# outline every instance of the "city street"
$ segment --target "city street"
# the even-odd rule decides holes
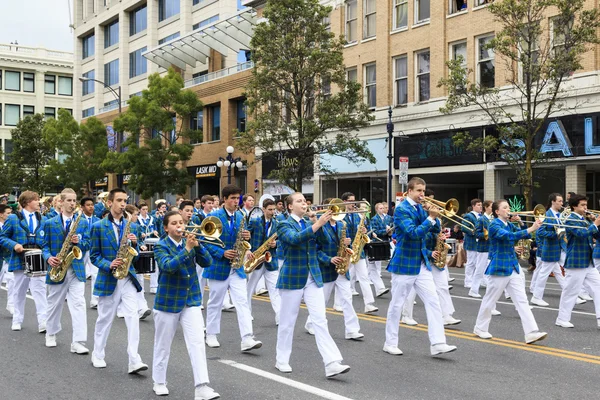
[[[512,303],[502,298],[498,305],[501,316],[493,318],[490,330],[494,340],[482,340],[471,334],[481,300],[468,297],[463,285],[464,269],[452,269],[454,288],[451,292],[456,310],[455,317],[462,320],[461,324],[446,330],[448,344],[458,345],[458,350],[443,357],[430,357],[425,314],[420,300],[415,307],[414,317],[421,324],[416,327],[401,326],[399,346],[405,355],[395,357],[382,352],[389,293],[377,299],[378,313],[374,315],[358,314],[365,340],[358,342],[344,339],[343,319],[340,313],[328,309],[329,328],[351,372],[328,381],[314,339],[302,329],[308,312],[302,308],[297,324],[291,361],[293,373],[284,375],[275,369],[276,330],[273,313],[267,296],[253,299],[255,336],[264,343],[262,349],[242,355],[235,312],[224,312],[219,349],[207,349],[209,374],[212,387],[225,399],[400,399],[563,399],[590,398],[596,390],[600,366],[600,341],[592,302],[576,307],[572,320],[576,329],[565,329],[554,326],[561,290],[554,279],[550,277],[545,298],[551,305],[546,308],[535,307],[533,311],[541,330],[549,332],[548,338],[536,345],[525,345],[520,321]],[[6,309],[6,290],[0,290],[0,345],[2,361],[0,383],[1,399],[153,399],[151,369],[138,375],[127,375],[126,330],[124,320],[115,320],[106,351],[107,369],[92,368],[90,355],[80,356],[69,353],[71,322],[66,306],[62,318],[63,331],[57,337],[58,347],[49,349],[44,346],[44,335],[38,333],[33,300],[27,299],[23,331],[10,331],[11,319]],[[168,373],[169,399],[193,399],[193,384],[191,366],[180,329],[173,344]],[[140,355],[151,367],[154,330],[152,317],[140,322]],[[88,348],[92,349],[96,310],[88,310]],[[363,311],[362,297],[354,297],[355,309]],[[389,286],[389,274],[384,270],[384,280]],[[146,294],[150,304],[154,296]]]

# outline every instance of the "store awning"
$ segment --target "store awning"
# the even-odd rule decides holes
[[[151,49],[142,54],[146,59],[167,69],[172,65],[184,70],[188,66],[195,68],[197,63],[206,64],[210,53],[210,48],[226,56],[231,51],[237,54],[240,50],[248,50],[257,20],[257,13],[252,9],[245,9],[231,16],[213,23]]]

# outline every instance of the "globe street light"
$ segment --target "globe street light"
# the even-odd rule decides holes
[[[226,150],[227,154],[226,158],[220,157],[216,164],[219,168],[223,167],[227,167],[228,184],[231,184],[231,170],[234,166],[240,169],[243,167],[243,163],[240,157],[234,158],[232,155],[235,150],[233,146],[227,146]]]

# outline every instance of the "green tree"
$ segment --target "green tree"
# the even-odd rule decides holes
[[[4,153],[0,148],[0,175],[3,179],[0,179],[0,195],[13,192],[13,187],[17,186],[14,177],[12,177],[9,168],[9,164],[5,160]],[[7,158],[10,159],[10,154],[7,154]]]
[[[104,165],[113,172],[131,174],[128,187],[147,199],[156,193],[168,192],[173,193],[185,193],[193,182],[193,178],[182,165],[191,158],[193,147],[189,143],[190,139],[201,140],[201,131],[189,130],[183,122],[203,109],[203,105],[194,92],[182,89],[184,85],[181,75],[170,69],[163,78],[157,72],[149,77],[148,89],[143,91],[141,96],[130,98],[128,110],[114,121],[114,129],[118,132],[126,132],[126,138],[121,145],[121,149],[126,151],[109,153]]]
[[[438,86],[444,86],[448,92],[448,100],[440,112],[451,113],[461,108],[472,107],[481,110],[486,122],[496,126],[498,134],[473,141],[468,134],[457,134],[454,139],[457,144],[464,145],[470,150],[484,150],[506,161],[516,173],[517,184],[522,186],[527,209],[532,209],[532,190],[537,184],[534,178],[534,167],[546,158],[534,146],[545,133],[544,129],[551,117],[574,110],[577,105],[566,103],[569,94],[565,88],[565,83],[573,73],[583,68],[581,63],[583,54],[599,41],[600,14],[597,8],[586,8],[584,0],[501,0],[493,3],[487,8],[501,28],[493,39],[485,46],[486,50],[494,52],[496,61],[503,61],[509,89],[490,88],[470,80],[473,71],[462,67],[464,60],[460,59],[448,62],[449,72],[448,77],[441,80]]]
[[[360,84],[347,80],[343,57],[344,39],[329,32],[323,22],[332,11],[331,7],[322,6],[318,0],[272,0],[267,2],[264,15],[268,22],[258,24],[251,42],[252,58],[255,64],[250,81],[246,88],[248,110],[251,118],[238,143],[242,150],[248,152],[258,149],[263,155],[287,149],[295,160],[293,168],[282,168],[272,173],[273,177],[297,190],[301,190],[302,182],[311,176],[316,156],[323,154],[340,156],[355,164],[367,161],[375,163],[374,155],[368,150],[365,142],[358,139],[357,129],[367,126],[373,118],[364,102]],[[321,172],[332,173],[330,166],[322,162],[319,166]]]

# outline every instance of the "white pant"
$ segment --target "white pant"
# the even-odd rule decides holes
[[[48,289],[48,307],[47,330],[47,335],[54,335],[62,330],[61,321],[61,317],[66,297],[72,323],[72,342],[87,342],[87,323],[86,312],[85,289],[85,283],[78,280],[71,267],[69,268],[63,283],[54,285],[47,285]]]
[[[578,295],[583,287],[593,297],[596,316],[596,318],[600,318],[600,274],[591,262],[588,268],[572,268],[566,269],[565,284],[561,295],[559,308],[558,319],[562,321],[570,321],[572,312]]]
[[[388,310],[386,325],[386,345],[391,346],[398,346],[398,334],[402,308],[410,292],[410,290],[414,288],[424,304],[428,322],[428,332],[430,341],[432,345],[446,342],[443,323],[442,313],[432,274],[422,263],[419,275],[406,275],[392,274],[392,298]]]
[[[455,311],[449,291],[447,268],[441,271],[435,267],[432,267],[431,273],[439,300],[443,317],[452,316]],[[405,301],[402,312],[402,316],[406,316],[412,319],[413,317],[414,302],[417,294],[415,288],[413,287]]]
[[[487,268],[488,262],[488,252],[476,252],[475,254],[477,255],[476,264],[471,284],[471,292],[478,294],[482,281],[484,281],[485,272]]]
[[[542,261],[540,257],[536,257],[536,267],[533,273],[529,288],[530,293],[534,293],[536,285],[537,280],[542,266],[541,265]]]
[[[482,301],[475,325],[476,328],[484,332],[488,332],[492,316],[492,310],[496,308],[496,303],[505,289],[511,297],[511,299],[517,310],[520,317],[523,329],[525,334],[538,331],[538,327],[528,302],[524,282],[519,273],[514,271],[510,276],[489,276],[487,289]]]
[[[276,361],[281,364],[289,364],[293,342],[294,328],[298,315],[301,301],[303,297],[313,324],[317,346],[323,360],[325,366],[335,362],[342,362],[342,357],[340,351],[329,333],[325,307],[325,301],[323,288],[319,288],[312,277],[309,272],[309,275],[306,286],[302,289],[292,290],[284,289],[280,289],[281,303],[282,310],[286,310],[281,315],[277,334],[276,357]]]
[[[375,304],[374,296],[371,289],[369,281],[369,276],[367,268],[367,264],[365,259],[360,259],[356,264],[350,264],[351,268],[351,273],[359,283],[361,288],[363,299],[365,306],[371,304]]]
[[[98,268],[91,263],[89,252],[86,252],[85,256],[84,257],[84,262],[86,266],[86,270],[88,270],[89,269],[91,277],[90,294],[90,303],[94,302],[95,303],[97,304],[98,300],[98,296],[93,295],[94,288],[98,273]]]
[[[150,288],[151,290],[156,289],[158,288],[158,284],[159,268],[158,264],[155,260],[155,267],[156,271],[154,273],[150,274]]]
[[[465,270],[464,287],[466,288],[470,288],[472,284],[474,272],[475,272],[477,261],[477,255],[478,253],[474,250],[466,250],[466,256],[467,258],[465,266]]]
[[[14,276],[13,272],[8,272],[8,265],[6,261],[4,261],[0,270],[0,283],[6,279],[7,297],[7,308],[13,306],[14,306],[13,296],[14,286]]]
[[[202,278],[202,272],[203,268],[197,265],[197,274],[199,279],[200,289],[202,296],[202,302],[204,302],[205,297],[209,297],[204,295],[205,289],[208,284],[208,280],[206,278]]]
[[[385,285],[381,277],[381,261],[377,261],[369,262],[367,261],[368,272],[368,276],[371,282],[373,282],[376,293],[380,292],[381,290],[385,289]]]
[[[272,308],[275,314],[276,323],[279,323],[280,307],[280,298],[278,289],[275,287],[279,276],[279,271],[269,271],[263,266],[261,269],[253,271],[248,277],[247,288],[247,302],[250,312],[252,312],[252,305],[251,300],[258,282],[265,280]]]
[[[145,274],[136,274],[137,279],[143,289],[139,292],[137,292],[137,307],[138,311],[144,311],[148,309],[148,305],[147,301],[145,297],[145,287],[144,289]]]
[[[593,259],[594,266],[600,271],[600,259]]]
[[[172,342],[177,329],[178,322],[180,323],[183,331],[184,338],[192,366],[195,386],[209,383],[203,330],[204,324],[202,313],[200,307],[186,307],[179,313],[172,313],[156,310],[154,310],[155,337],[154,341],[153,364],[152,378],[155,383],[166,384],[166,376]]]
[[[47,316],[47,303],[45,277],[33,277],[31,278],[25,275],[23,270],[14,271],[14,283],[13,300],[15,308],[12,321],[13,324],[21,324],[23,323],[27,289],[29,288],[33,297],[35,303],[37,316],[38,325],[45,323]]]
[[[237,317],[241,338],[253,335],[252,326],[251,315],[247,299],[247,285],[246,280],[241,278],[234,272],[229,275],[227,279],[223,281],[210,279],[208,280],[210,288],[209,297],[207,307],[207,335],[216,335],[220,334],[220,329],[223,301],[229,289],[233,303],[236,309]]]
[[[259,280],[257,281],[255,291],[258,295],[258,292],[266,289],[267,290],[268,290],[265,282],[265,279],[261,276]]]
[[[356,313],[353,307],[352,300],[352,295],[350,281],[343,275],[339,275],[335,281],[324,283],[323,289],[324,295],[324,300],[325,308],[335,287],[339,296],[343,312],[345,327],[345,334],[359,333],[360,329],[359,321]],[[306,327],[314,328],[310,315],[309,316],[306,323]]]
[[[558,262],[549,262],[541,261],[540,266],[536,267],[536,271],[540,270],[539,271],[538,275],[533,277],[532,282],[534,278],[536,283],[532,283],[533,289],[533,296],[539,299],[543,299],[544,292],[548,278],[550,273],[554,273],[554,276],[561,287],[564,288],[565,282],[565,278],[563,277],[561,269]]]
[[[98,359],[103,360],[105,356],[105,349],[111,327],[115,317],[118,305],[122,302],[122,308],[128,333],[128,342],[127,349],[130,365],[136,364],[141,362],[141,358],[138,352],[139,340],[139,318],[137,308],[137,291],[129,276],[118,281],[113,294],[109,296],[99,296],[98,303],[98,317],[96,323],[94,337],[94,349],[93,354]]]

